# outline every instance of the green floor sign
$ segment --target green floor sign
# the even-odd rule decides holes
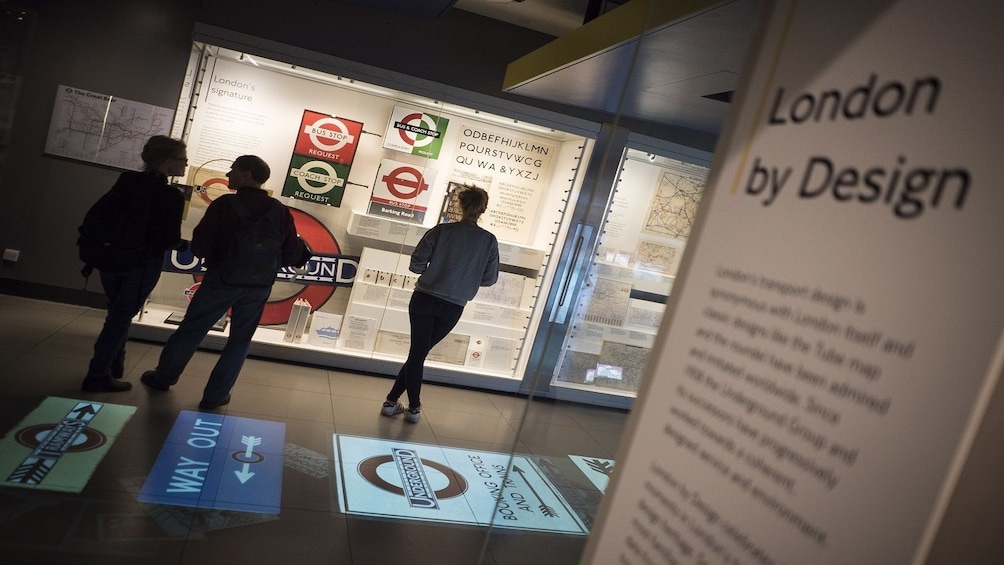
[[[80,492],[126,423],[135,411],[134,407],[53,397],[49,397],[37,408],[26,416],[0,443],[0,477],[3,481],[2,485],[68,492]]]

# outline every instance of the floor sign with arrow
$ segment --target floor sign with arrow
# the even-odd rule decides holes
[[[208,413],[183,411],[178,418],[138,496],[140,502],[278,514],[280,509],[285,425],[281,423]]]
[[[69,492],[81,492],[97,466],[108,451],[118,434],[135,411],[135,407],[54,397],[49,397],[37,408],[27,415],[0,443],[0,485]]]

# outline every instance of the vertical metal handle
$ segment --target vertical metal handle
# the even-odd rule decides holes
[[[576,286],[583,276],[582,267],[584,251],[589,248],[593,227],[587,224],[581,223],[576,226],[571,239],[574,243],[567,257],[563,262],[564,268],[562,272],[560,289],[550,317],[551,322],[565,324],[569,318],[576,292]]]
[[[580,250],[584,241],[584,236],[578,235],[577,239],[571,255],[571,260],[563,282],[561,291],[559,296],[558,305],[560,307],[564,306],[567,293],[576,270]]]

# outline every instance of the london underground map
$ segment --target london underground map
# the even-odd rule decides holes
[[[645,225],[645,231],[680,239],[686,239],[689,235],[692,223],[705,185],[703,180],[678,174],[670,171],[663,171],[659,178],[657,187]]]
[[[45,153],[125,169],[139,169],[142,165],[140,155],[147,140],[152,136],[169,134],[174,114],[173,110],[67,86],[59,85],[45,147]]]

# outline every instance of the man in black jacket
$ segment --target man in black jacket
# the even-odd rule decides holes
[[[169,177],[183,175],[187,162],[186,146],[182,141],[159,135],[148,139],[141,154],[145,170],[123,172],[111,190],[102,199],[115,198],[125,209],[112,209],[116,214],[129,219],[129,235],[118,235],[131,241],[115,243],[130,244],[134,252],[126,254],[116,247],[110,247],[109,264],[97,263],[85,267],[86,274],[94,265],[99,269],[102,286],[107,298],[107,313],[103,327],[94,344],[94,353],[81,387],[84,392],[123,392],[132,389],[131,383],[124,381],[125,348],[132,319],[141,309],[147,297],[159,280],[165,251],[181,244],[181,226],[184,203],[184,196],[168,182]],[[85,219],[81,234],[83,239],[90,225],[104,227],[112,221],[96,210],[99,201]],[[87,242],[81,241],[81,254],[86,255]]]
[[[269,296],[274,276],[262,286],[228,284],[224,278],[228,255],[233,253],[235,236],[243,221],[232,199],[237,199],[252,218],[270,214],[274,219],[281,241],[278,266],[303,266],[310,257],[310,251],[298,236],[290,211],[260,187],[270,176],[270,168],[260,157],[245,154],[235,160],[227,176],[230,189],[236,189],[236,193],[218,197],[207,209],[204,217],[194,230],[191,249],[195,255],[204,259],[206,273],[188,308],[183,321],[165,344],[156,369],[143,374],[140,381],[153,389],[166,390],[175,383],[208,331],[227,311],[231,309],[230,335],[210,376],[199,407],[203,409],[214,409],[229,403],[231,390],[237,379]]]

